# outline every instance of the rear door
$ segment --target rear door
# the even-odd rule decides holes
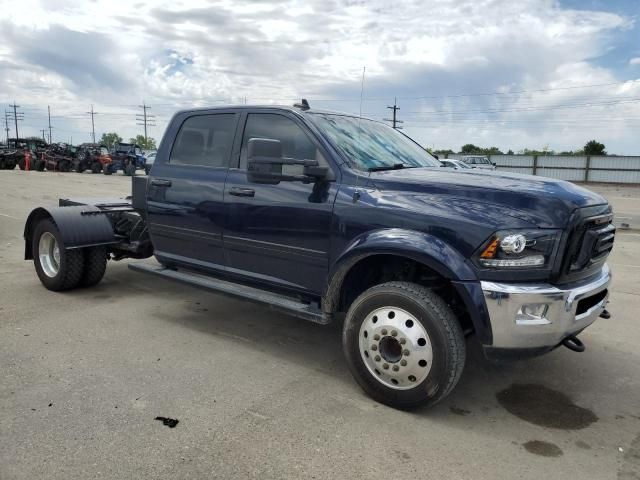
[[[330,247],[333,204],[336,196],[338,181],[318,181],[314,183],[283,181],[275,185],[249,183],[246,172],[247,158],[247,142],[252,138],[266,138],[280,140],[283,148],[283,156],[298,159],[317,159],[320,165],[329,167],[338,179],[339,172],[336,166],[329,163],[328,156],[305,125],[291,113],[282,111],[250,110],[246,116],[238,165],[230,169],[225,188],[225,207],[227,212],[224,236],[228,273],[242,276],[256,282],[313,294],[321,293],[326,280]],[[302,174],[302,166],[283,166],[283,173]]]
[[[238,110],[215,110],[207,112],[193,112],[184,114],[173,121],[175,140],[172,146],[161,145],[150,177],[147,196],[149,228],[156,255],[162,263],[175,264],[207,270],[224,270],[224,256],[222,247],[223,209],[224,186],[239,118]],[[172,138],[170,130],[166,135]]]

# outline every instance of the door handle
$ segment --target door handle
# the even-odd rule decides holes
[[[242,197],[254,197],[256,192],[252,189],[242,188],[236,187],[232,187],[229,192],[230,195]]]
[[[172,184],[171,180],[161,179],[153,179],[150,183],[154,186],[166,187],[170,187]]]

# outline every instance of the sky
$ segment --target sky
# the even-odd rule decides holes
[[[428,0],[406,1],[326,0],[190,1],[86,0],[0,1],[0,120],[4,128],[4,111],[15,102],[24,118],[18,125],[20,136],[37,135],[48,128],[47,105],[52,110],[53,140],[77,143],[91,141],[91,108],[93,104],[96,135],[115,130],[126,139],[144,131],[135,118],[144,102],[155,121],[148,134],[159,141],[173,112],[195,106],[235,104],[291,104],[306,97],[312,107],[359,114],[381,120],[389,117],[396,98],[404,132],[428,148],[458,150],[465,143],[516,151],[523,149],[576,150],[592,138],[605,143],[608,153],[640,155],[640,0]],[[16,134],[10,121],[10,136]]]

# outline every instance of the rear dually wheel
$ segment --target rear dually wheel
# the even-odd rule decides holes
[[[42,284],[48,289],[54,291],[61,291],[71,289],[77,286],[83,274],[84,260],[83,252],[79,250],[65,250],[59,230],[52,220],[47,219],[39,222],[34,231],[32,238],[32,248],[34,264],[37,274]]]

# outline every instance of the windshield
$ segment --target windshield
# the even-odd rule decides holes
[[[387,168],[435,167],[439,167],[440,163],[425,150],[409,138],[387,125],[367,119],[341,115],[329,114],[310,114],[316,124],[333,142],[353,167],[364,171]]]

